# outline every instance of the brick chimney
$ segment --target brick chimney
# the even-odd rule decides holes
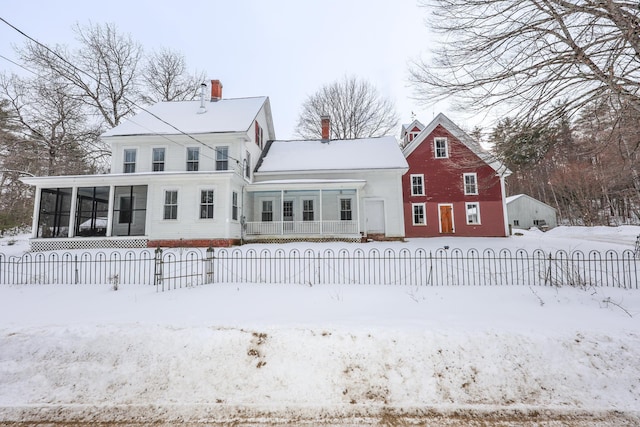
[[[321,118],[321,137],[323,141],[328,141],[330,138],[330,116],[326,115],[322,115]]]
[[[222,99],[222,90],[223,86],[220,80],[211,80],[211,101],[213,102]]]

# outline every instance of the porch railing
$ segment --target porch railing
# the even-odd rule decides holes
[[[336,220],[332,221],[280,221],[258,222],[246,222],[246,235],[346,235],[358,233],[358,226],[357,221],[345,221]]]

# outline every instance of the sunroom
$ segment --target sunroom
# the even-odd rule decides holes
[[[244,209],[244,239],[248,241],[340,240],[357,241],[361,239],[360,228],[361,209],[360,204],[360,193],[367,181],[361,180],[287,180],[285,181],[268,181],[254,184],[246,188],[247,194]]]

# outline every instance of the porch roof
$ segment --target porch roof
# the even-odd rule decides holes
[[[301,179],[295,180],[274,180],[261,182],[252,184],[246,187],[247,192],[277,191],[284,190],[321,190],[362,189],[366,184],[366,180],[330,179]]]

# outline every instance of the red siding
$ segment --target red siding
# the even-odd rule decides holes
[[[505,236],[505,224],[500,180],[493,168],[486,164],[461,142],[439,124],[418,146],[407,158],[409,170],[403,177],[403,193],[406,237],[429,237],[447,235],[440,233],[439,212],[438,204],[453,204],[454,236],[492,237],[497,236]],[[465,202],[479,202],[481,224],[467,225]],[[447,137],[450,157],[436,160],[434,153],[434,141],[435,137]],[[478,195],[464,195],[463,173],[477,173]],[[427,225],[413,225],[413,214],[412,207],[413,203],[425,203]],[[424,174],[424,196],[411,196],[411,178],[411,174]]]

